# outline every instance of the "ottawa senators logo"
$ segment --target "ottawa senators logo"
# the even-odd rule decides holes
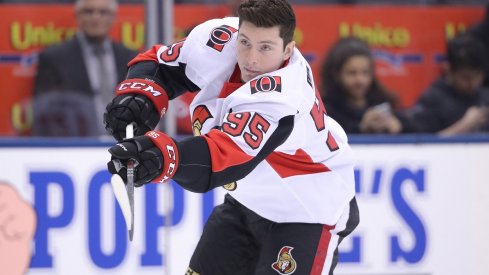
[[[223,188],[228,191],[232,191],[236,190],[237,186],[237,183],[235,182],[234,182],[227,184],[223,185]]]
[[[254,94],[258,92],[281,92],[281,77],[279,76],[264,76],[257,79],[251,81],[250,86],[251,84],[251,93]]]
[[[220,52],[222,51],[226,43],[227,43],[231,40],[233,33],[237,32],[237,29],[234,28],[227,25],[222,25],[222,26],[215,28],[211,31],[209,40],[207,41],[206,45]]]
[[[186,272],[185,275],[200,275],[200,273],[198,273],[193,270],[191,269],[193,268],[188,267]]]
[[[292,256],[291,252],[294,248],[289,246],[285,246],[283,247],[282,247],[278,254],[277,261],[272,264],[272,268],[280,274],[291,274],[295,272],[297,265],[295,260]]]
[[[200,136],[203,125],[207,119],[212,118],[213,118],[208,108],[204,105],[198,105],[194,110],[192,116],[192,127],[194,136]]]

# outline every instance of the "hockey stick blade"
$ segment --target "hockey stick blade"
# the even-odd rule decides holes
[[[121,209],[125,220],[128,231],[133,231],[132,224],[133,218],[133,214],[131,211],[130,201],[129,196],[126,190],[126,187],[124,183],[122,178],[117,174],[113,174],[111,178],[111,183],[113,191]]]

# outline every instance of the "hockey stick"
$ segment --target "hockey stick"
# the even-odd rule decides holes
[[[123,180],[118,174],[114,174],[111,178],[111,184],[117,201],[122,210],[129,236],[129,240],[132,241],[133,240],[134,226],[134,169],[135,161],[131,158],[127,163],[127,182],[128,183],[124,184]],[[133,124],[128,124],[126,127],[126,139],[133,138],[134,132]]]

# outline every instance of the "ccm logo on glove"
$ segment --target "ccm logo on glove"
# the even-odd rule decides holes
[[[176,145],[172,139],[164,133],[155,131],[150,131],[144,134],[152,139],[152,140],[162,153],[163,159],[163,167],[162,171],[163,171],[161,175],[154,180],[158,182],[162,183],[166,182],[172,178],[176,172],[178,167],[178,149]]]
[[[166,147],[168,155],[168,158],[166,159],[170,159],[172,162],[169,163],[168,168],[162,179],[161,178],[160,183],[166,182],[167,181],[171,178],[172,178],[176,170],[176,153],[173,145],[167,145]]]
[[[162,95],[162,92],[159,91],[154,88],[157,88],[147,83],[132,81],[127,81],[129,82],[123,81],[119,86],[117,90],[119,91],[123,91],[129,89],[134,90],[132,89],[141,90],[151,93],[152,95],[156,97]]]
[[[127,152],[128,150],[127,149],[123,144],[119,143],[115,145],[118,146],[122,148],[123,150]]]
[[[116,92],[117,95],[128,94],[139,94],[144,96],[150,99],[156,108],[160,116],[160,117],[164,115],[168,107],[168,96],[165,90],[160,86],[156,83],[150,80],[146,79],[127,79],[122,82],[118,85]]]

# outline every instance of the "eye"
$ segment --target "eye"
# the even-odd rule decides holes
[[[261,45],[261,50],[264,51],[268,51],[272,49],[271,46],[267,45],[263,45],[262,47]]]
[[[247,46],[249,45],[249,42],[245,39],[241,39],[240,42],[242,45]]]

